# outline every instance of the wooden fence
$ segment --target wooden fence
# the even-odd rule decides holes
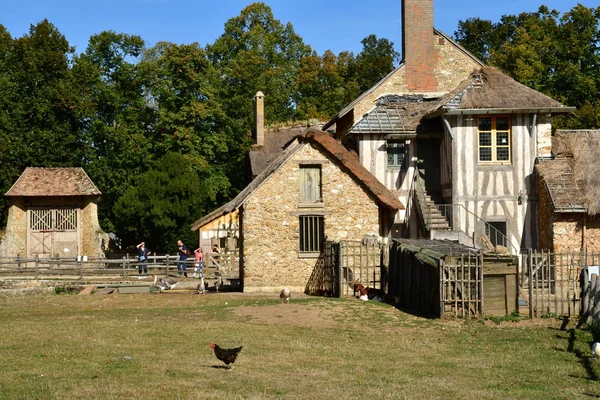
[[[91,258],[80,257],[76,258],[18,258],[0,258],[0,278],[9,279],[62,279],[66,280],[131,279],[138,276],[138,269],[140,264],[136,255],[125,255],[121,259]],[[210,254],[205,256],[204,271],[205,278],[214,279],[219,273],[223,279],[239,279],[239,261],[237,253],[225,253],[216,255]],[[170,276],[178,275],[177,265],[180,261],[178,255],[149,255],[147,264],[149,273]],[[195,266],[195,261],[192,257],[185,261],[188,277],[193,277]]]
[[[382,274],[382,266],[381,257],[382,245],[377,241],[370,238],[360,241],[355,241],[325,242],[323,254],[316,266],[315,271],[309,280],[308,292],[326,290],[334,296],[339,297],[353,294],[353,287],[355,283],[360,283],[367,287],[380,289],[384,287],[384,280]]]
[[[530,318],[540,317],[548,315],[565,316],[573,317],[582,314],[582,299],[586,296],[581,293],[589,289],[588,281],[583,281],[583,276],[587,275],[588,268],[600,265],[600,254],[589,252],[567,252],[563,253],[530,251],[524,256],[520,287],[520,296],[528,306]]]

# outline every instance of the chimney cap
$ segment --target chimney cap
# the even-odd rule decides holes
[[[260,91],[258,91],[255,96],[256,97],[264,97],[264,94]]]

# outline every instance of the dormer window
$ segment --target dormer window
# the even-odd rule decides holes
[[[322,194],[321,169],[321,165],[300,165],[300,192],[299,207],[322,207],[323,203]]]
[[[406,169],[406,142],[403,140],[388,140],[386,144],[387,160],[387,169],[399,169],[403,170]]]
[[[511,135],[510,116],[482,116],[478,118],[478,137],[479,163],[495,163],[508,164],[511,162],[510,145]]]

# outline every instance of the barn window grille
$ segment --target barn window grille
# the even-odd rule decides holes
[[[72,231],[77,229],[77,209],[33,209],[30,213],[30,229],[34,231]]]
[[[387,168],[395,168],[406,169],[406,141],[401,141],[396,140],[392,141],[387,141],[386,145],[387,159]]]
[[[304,205],[317,204],[321,204],[322,200],[321,165],[300,165],[300,203]]]
[[[299,217],[299,251],[302,253],[320,253],[322,249],[322,245],[324,240],[324,216],[304,215]]]
[[[479,162],[484,163],[510,163],[510,149],[511,131],[510,120],[508,116],[487,116],[478,118],[478,135],[479,157]]]

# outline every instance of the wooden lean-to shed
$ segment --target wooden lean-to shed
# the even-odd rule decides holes
[[[28,167],[22,174],[6,194],[11,202],[5,236],[0,251],[4,257],[72,257],[85,255],[91,257],[103,256],[104,250],[108,244],[108,236],[100,229],[97,213],[97,203],[101,193],[82,168],[38,168]]]
[[[456,242],[441,240],[415,239],[394,239],[391,247],[388,286],[389,294],[394,297],[398,305],[418,314],[430,317],[441,317],[447,314],[464,317],[484,314],[501,316],[512,313],[518,306],[517,276],[518,264],[518,257],[504,254],[484,253]]]

